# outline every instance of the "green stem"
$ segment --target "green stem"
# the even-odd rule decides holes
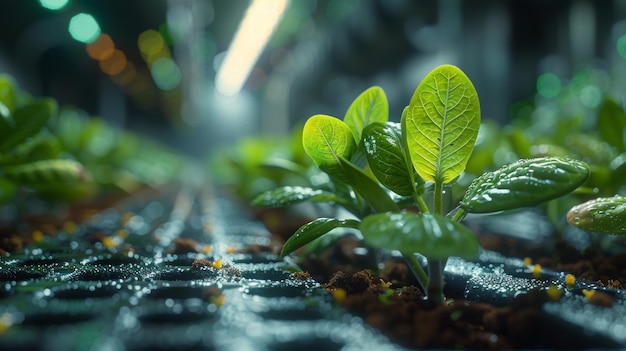
[[[429,278],[426,274],[421,265],[414,254],[404,254],[403,256],[408,263],[410,268],[413,272],[417,279],[419,284],[422,291],[427,292],[426,289],[429,285]]]
[[[444,214],[443,213],[443,182],[442,182],[438,180],[436,182],[435,180],[434,197],[434,213],[440,215]]]
[[[451,219],[453,221],[459,222],[463,220],[467,213],[461,208],[457,208],[459,209],[456,211]]]
[[[421,196],[415,196],[415,199],[419,208],[422,213],[428,213],[429,211],[428,207],[426,203]]]
[[[429,279],[427,296],[434,304],[438,306],[443,305],[444,301],[443,287],[444,281],[443,271],[445,264],[446,260],[436,259],[428,259],[428,269]]]

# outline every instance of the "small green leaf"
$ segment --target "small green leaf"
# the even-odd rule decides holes
[[[15,123],[13,119],[12,115],[6,105],[0,101],[0,141],[5,139],[10,136],[13,131],[15,127]]]
[[[57,158],[63,150],[60,142],[57,137],[51,134],[46,131],[38,134],[33,137],[26,140],[17,146],[4,153],[0,154],[0,167],[5,166],[31,162],[40,160]]]
[[[511,164],[506,165],[495,171],[486,173],[475,179],[468,189],[461,203],[461,207],[468,213],[485,213],[501,211],[536,205],[562,196],[572,191],[584,183],[589,176],[589,168],[586,163],[572,159],[552,157],[524,159]]]
[[[622,152],[626,151],[624,130],[626,130],[626,114],[623,108],[614,101],[610,99],[606,99],[599,110],[597,125],[601,138],[612,146],[618,149],[618,151]]]
[[[12,199],[15,194],[17,191],[17,185],[6,178],[0,177],[0,204],[3,204],[7,202],[11,199]]]
[[[9,113],[13,112],[16,107],[16,99],[15,86],[13,80],[8,76],[4,75],[0,77],[0,102],[8,109]]]
[[[362,222],[360,228],[367,244],[379,249],[397,250],[406,255],[419,253],[429,258],[442,259],[452,256],[456,256],[468,258],[476,257],[479,253],[480,247],[477,239],[473,232],[463,225],[446,217],[434,214],[426,213],[420,215],[413,213],[383,213],[365,217]]]
[[[413,171],[412,165],[406,164],[402,148],[401,129],[399,124],[389,122],[386,124],[375,123],[367,126],[363,132],[363,143],[365,147],[368,163],[373,173],[382,184],[389,189],[400,195],[409,196],[413,195],[413,187],[411,177],[408,170]]]
[[[341,227],[358,229],[360,223],[358,220],[350,219],[322,218],[318,218],[300,227],[284,244],[280,256],[285,256],[334,229]]]
[[[377,86],[373,86],[362,93],[353,101],[350,107],[349,107],[343,120],[350,128],[358,144],[359,140],[360,141],[363,129],[368,125],[372,123],[385,123],[388,119],[388,102],[383,89]]]
[[[29,186],[44,184],[60,185],[61,184],[72,184],[86,179],[87,175],[82,165],[76,161],[64,159],[55,159],[53,160],[42,160],[24,164],[3,167],[1,170],[4,177],[17,183]]]
[[[340,158],[340,163],[344,175],[347,181],[359,195],[361,195],[372,207],[376,212],[397,211],[398,209],[396,204],[385,190],[380,186],[378,182],[371,178],[355,165],[343,158]]]
[[[598,198],[575,206],[568,211],[567,216],[567,221],[574,226],[589,232],[604,234],[626,235],[626,197],[622,196],[617,196],[613,197]]]
[[[418,86],[410,102],[403,124],[403,133],[406,138],[411,160],[418,174],[425,180],[445,184],[450,183],[459,176],[464,169],[473,149],[480,125],[480,108],[477,93],[469,78],[457,67],[449,65],[444,65],[436,68],[428,74]]]
[[[308,119],[304,126],[302,139],[305,151],[319,168],[330,175],[340,179],[344,179],[339,160],[340,157],[350,159],[357,145],[350,129],[344,122],[336,118],[325,115],[314,115]]]
[[[0,141],[0,152],[5,151],[21,143],[26,139],[35,135],[46,125],[50,117],[56,112],[57,108],[56,102],[51,99],[41,99],[25,106],[17,109],[14,113],[13,117],[15,125],[10,135],[6,138]]]
[[[321,190],[318,190],[306,187],[294,186],[284,186],[259,194],[252,202],[253,206],[266,207],[285,207],[306,201],[329,202],[339,202],[340,200],[333,193]]]

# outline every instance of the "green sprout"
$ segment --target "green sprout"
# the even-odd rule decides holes
[[[316,166],[331,178],[334,189],[321,189],[302,187],[283,187],[260,194],[252,203],[258,206],[274,207],[291,205],[302,201],[329,202],[344,207],[357,218],[318,218],[300,227],[284,244],[280,255],[287,255],[337,228],[352,228],[360,231],[366,244],[376,249],[399,251],[408,263],[427,296],[436,304],[443,304],[443,272],[448,256],[474,258],[479,254],[480,246],[474,233],[461,222],[467,213],[489,213],[536,205],[571,192],[582,184],[590,174],[586,163],[566,158],[550,157],[521,160],[475,178],[457,207],[452,206],[445,195],[463,172],[473,150],[480,126],[480,107],[477,92],[469,79],[457,66],[443,65],[430,72],[417,87],[409,104],[403,111],[400,124],[388,121],[388,104],[383,90],[378,87],[369,88],[353,102],[343,120],[328,115],[313,115],[304,125],[302,140],[304,148]],[[419,262],[418,253],[427,259],[427,271]]]

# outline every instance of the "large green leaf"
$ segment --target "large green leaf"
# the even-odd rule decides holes
[[[440,259],[455,256],[470,258],[478,255],[480,246],[474,233],[461,224],[441,215],[426,213],[420,215],[413,213],[382,213],[365,217],[362,221],[360,228],[367,244],[379,249],[397,250],[406,255],[419,253],[429,258]]]
[[[590,172],[586,163],[573,159],[554,157],[544,157],[546,158],[525,159],[506,165],[495,171],[486,173],[475,179],[470,186],[461,202],[461,206],[467,213],[484,213],[501,211],[524,207],[537,205],[564,195],[574,190],[586,181]]]
[[[5,151],[19,144],[28,138],[33,136],[39,132],[47,123],[50,117],[56,112],[57,108],[56,102],[52,99],[47,98],[38,100],[15,110],[13,117],[15,125],[10,134],[4,139],[0,140],[0,152]]]
[[[373,86],[361,93],[352,103],[350,107],[349,107],[343,120],[350,128],[358,144],[361,138],[363,129],[368,125],[372,123],[385,123],[388,119],[388,102],[383,89],[377,86]]]
[[[622,196],[616,196],[614,197],[598,198],[573,207],[567,212],[567,219],[570,224],[587,231],[595,233],[626,235],[626,197]]]
[[[400,195],[409,196],[413,194],[413,186],[411,177],[409,172],[413,172],[413,167],[405,162],[402,146],[401,131],[400,124],[389,122],[385,124],[377,123],[368,125],[363,131],[363,143],[365,147],[368,163],[373,173],[382,184],[389,189]]]
[[[340,163],[344,176],[353,189],[369,203],[376,212],[397,211],[398,209],[396,204],[385,190],[380,186],[378,182],[373,179],[355,165],[343,158],[340,158]]]
[[[425,180],[446,184],[451,182],[462,173],[471,154],[480,126],[480,108],[477,93],[469,78],[457,67],[449,65],[444,65],[436,68],[428,74],[418,86],[410,102],[408,110],[405,116],[406,120],[403,124],[403,132],[406,138],[411,160],[418,174]]]
[[[322,218],[318,218],[302,226],[286,241],[281,250],[281,256],[284,256],[311,242],[332,230],[341,227],[358,229],[360,223],[358,220],[350,219]]]
[[[314,115],[308,119],[304,126],[302,139],[305,151],[311,158],[318,167],[330,175],[340,179],[344,179],[339,160],[341,156],[349,160],[356,147],[356,143],[351,131],[347,124],[336,118],[326,115]]]
[[[597,124],[598,130],[603,140],[619,150],[618,151],[622,152],[626,151],[625,141],[626,123],[626,114],[623,108],[614,101],[610,99],[606,99],[599,110],[599,114]]]
[[[270,190],[262,193],[253,199],[252,203],[254,206],[265,207],[285,207],[306,201],[327,202],[341,202],[341,199],[336,198],[335,194],[327,191],[319,190],[306,187],[296,186],[285,186]]]

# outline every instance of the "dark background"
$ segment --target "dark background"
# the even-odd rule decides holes
[[[515,1],[405,0],[292,0],[291,6],[275,36],[263,54],[244,91],[245,102],[237,113],[251,115],[240,132],[221,136],[224,141],[235,140],[243,134],[282,133],[315,112],[342,116],[350,101],[361,91],[374,84],[382,86],[388,94],[392,119],[396,119],[422,77],[437,64],[452,63],[462,68],[473,81],[481,99],[483,118],[507,123],[511,103],[534,96],[536,78],[542,73],[551,72],[566,80],[580,63],[607,66],[625,63],[616,58],[615,37],[625,34],[626,1],[542,0]],[[55,12],[41,7],[37,0],[4,1],[0,17],[0,70],[15,77],[21,87],[38,96],[52,96],[62,105],[74,105],[121,127],[153,134],[158,138],[175,140],[187,134],[192,139],[217,133],[202,129],[216,123],[216,115],[228,115],[202,89],[210,90],[215,76],[215,59],[227,49],[249,2],[242,0],[111,0],[105,1],[71,0],[67,7]],[[90,13],[97,19],[103,32],[107,33],[139,70],[148,71],[137,47],[137,35],[148,29],[158,30],[167,20],[175,6],[191,9],[195,31],[171,45],[172,52],[183,72],[182,88],[175,94],[161,92],[153,86],[145,88],[151,98],[141,100],[126,91],[103,73],[85,51],[85,44],[72,40],[67,30],[69,19],[78,12]],[[198,35],[211,38],[198,59],[188,54]],[[194,149],[198,144],[188,143],[184,147]]]

